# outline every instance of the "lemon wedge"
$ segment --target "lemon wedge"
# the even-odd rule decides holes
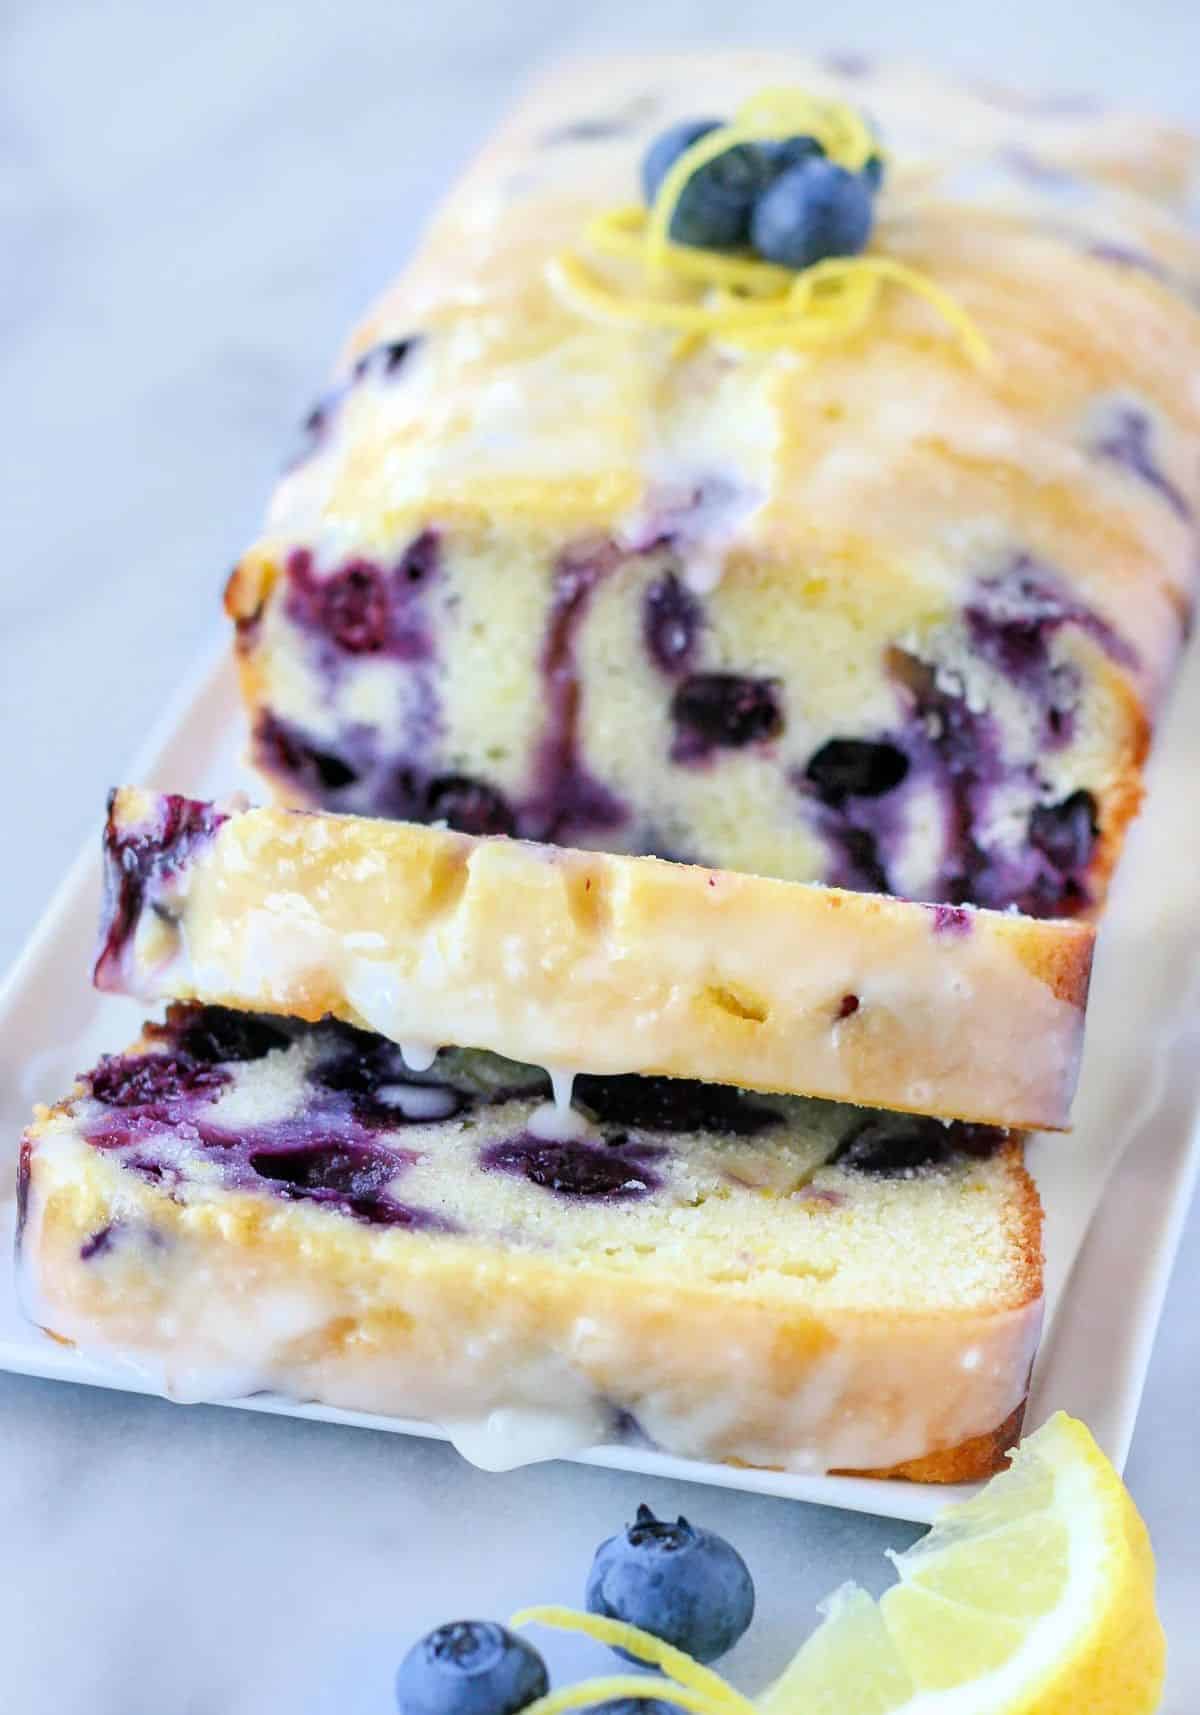
[[[1154,1602],[1154,1565],[1146,1530],[1126,1488],[1083,1424],[1060,1413],[1018,1447],[1009,1470],[994,1478],[969,1502],[948,1508],[925,1538],[893,1560],[900,1579],[877,1602],[852,1584],[840,1588],[823,1606],[824,1619],[779,1679],[753,1705],[759,1715],[1153,1715],[1162,1693],[1166,1646]],[[732,1715],[746,1703],[711,1672],[664,1659],[661,1643],[623,1627],[622,1647],[665,1669],[669,1679],[653,1682],[654,1697],[708,1715]],[[571,1687],[531,1706],[526,1715],[589,1706],[596,1698],[586,1685]],[[587,1631],[590,1617],[536,1609],[529,1616]]]

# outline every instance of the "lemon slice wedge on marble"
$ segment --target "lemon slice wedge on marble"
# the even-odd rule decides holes
[[[824,1605],[824,1619],[779,1679],[751,1705],[715,1674],[669,1652],[656,1640],[622,1626],[621,1646],[665,1670],[665,1681],[622,1675],[556,1691],[532,1706],[525,1715],[552,1715],[614,1696],[649,1695],[702,1715],[739,1715],[751,1706],[757,1715],[1152,1715],[1161,1698],[1166,1646],[1154,1603],[1154,1566],[1147,1533],[1128,1492],[1084,1425],[1060,1413],[1019,1446],[1009,1468],[964,1504],[948,1507],[928,1535],[893,1561],[900,1578],[877,1602],[852,1584],[842,1587]],[[536,1608],[516,1618],[592,1631],[594,1616]]]

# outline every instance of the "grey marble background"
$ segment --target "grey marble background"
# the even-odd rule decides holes
[[[215,624],[222,576],[250,535],[280,455],[354,312],[406,254],[417,223],[535,62],[574,48],[721,37],[924,56],[1010,81],[1094,91],[1194,119],[1200,12],[1189,0],[915,0],[842,0],[830,11],[749,0],[730,6],[674,0],[511,0],[506,6],[450,0],[193,0],[0,0],[0,732],[4,732],[0,856],[0,966],[16,953],[123,767]],[[486,1478],[435,1445],[0,1377],[0,1708],[29,1715],[386,1715],[391,1671],[414,1633],[457,1612],[500,1613],[525,1599],[576,1599],[591,1548],[646,1498],[727,1530],[759,1576],[760,1619],[730,1668],[750,1688],[779,1666],[811,1622],[813,1601],[847,1576],[883,1583],[882,1550],[915,1534],[901,1526],[752,1497],[680,1489],[562,1465]],[[1159,1550],[1163,1606],[1173,1653],[1168,1709],[1180,1715],[1200,1707],[1200,1505],[1197,1501],[1200,1225],[1193,1219],[1172,1290],[1128,1473]]]

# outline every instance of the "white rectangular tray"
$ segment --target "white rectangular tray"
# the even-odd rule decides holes
[[[1060,1406],[1084,1418],[1118,1467],[1127,1455],[1166,1285],[1200,1157],[1200,1063],[1196,995],[1200,948],[1200,869],[1193,846],[1195,734],[1200,732],[1200,659],[1190,660],[1154,757],[1150,803],[1131,840],[1105,924],[1097,959],[1084,1069],[1073,1134],[1033,1140],[1029,1157],[1047,1209],[1047,1328],[1026,1420],[1031,1428]],[[100,1052],[120,1048],[135,1032],[141,1010],[133,1003],[96,995],[88,982],[99,904],[99,804],[96,837],[72,867],[0,993],[0,1159],[5,1183],[12,1185],[18,1139],[33,1101],[57,1099]],[[212,650],[124,781],[202,796],[255,787],[236,761],[244,738],[224,640]],[[578,1454],[582,1462],[765,1493],[918,1521],[929,1520],[962,1489],[734,1468],[613,1445]],[[15,1299],[11,1270],[0,1271],[0,1369],[135,1391],[144,1386],[132,1372],[59,1345],[24,1322]],[[239,1407],[425,1436],[439,1433],[428,1425],[258,1396],[236,1403]]]

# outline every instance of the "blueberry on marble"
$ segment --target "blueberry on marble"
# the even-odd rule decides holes
[[[679,685],[671,704],[671,715],[677,732],[673,754],[677,760],[691,760],[714,748],[738,748],[779,735],[784,726],[778,681],[724,673],[692,674]]]
[[[648,1506],[640,1505],[634,1524],[598,1547],[587,1581],[585,1599],[588,1611],[637,1626],[708,1664],[724,1655],[738,1642],[753,1618],[755,1600],[754,1584],[744,1560],[722,1536],[691,1526],[683,1516],[672,1522],[657,1519]]]
[[[1060,870],[1066,872],[1084,870],[1090,861],[1098,833],[1095,799],[1090,792],[1081,789],[1074,792],[1058,803],[1036,806],[1031,814],[1029,828],[1030,842]]]
[[[838,803],[847,796],[879,797],[903,783],[909,769],[909,760],[904,751],[889,742],[834,738],[821,747],[810,760],[805,771],[807,778],[827,801]]]
[[[709,118],[682,121],[668,128],[658,135],[644,155],[641,166],[641,176],[644,199],[648,206],[653,204],[663,180],[680,155],[703,137],[720,127],[722,120]]]
[[[861,176],[827,160],[814,157],[787,170],[772,182],[755,204],[750,225],[750,236],[754,249],[767,260],[799,271],[827,258],[856,255],[864,249],[870,234],[874,213],[871,187]]]
[[[401,1715],[514,1715],[548,1692],[549,1682],[544,1660],[529,1643],[493,1621],[463,1620],[440,1626],[413,1645],[401,1663],[396,1679],[396,1702]]]

